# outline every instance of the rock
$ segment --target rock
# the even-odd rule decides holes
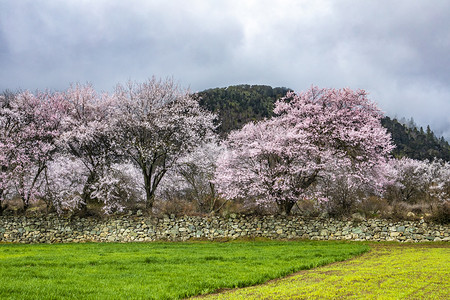
[[[409,218],[413,218],[416,217],[415,213],[411,212],[408,212],[406,216]]]
[[[362,229],[359,227],[355,227],[357,228],[352,229],[352,233],[359,234],[363,233]]]
[[[359,221],[363,221],[365,219],[364,216],[359,213],[353,213],[351,216],[353,220]]]
[[[106,242],[116,241],[120,242],[141,241],[151,241],[165,239],[174,241],[179,240],[188,240],[194,238],[234,238],[243,237],[290,238],[317,239],[322,240],[339,239],[377,241],[386,240],[411,242],[426,241],[450,241],[450,230],[448,225],[439,225],[422,221],[409,221],[397,222],[373,219],[356,222],[351,220],[341,221],[330,219],[313,218],[307,219],[296,216],[246,216],[231,214],[227,217],[209,216],[205,217],[195,216],[176,217],[172,215],[166,215],[160,218],[136,218],[136,216],[114,215],[102,220],[91,218],[82,218],[72,217],[68,219],[53,215],[42,217],[29,217],[0,216],[0,242],[27,243],[66,242],[70,241],[77,242],[93,241]],[[362,215],[354,214],[355,218],[361,219]]]
[[[396,228],[397,232],[405,232],[405,226],[399,226]]]

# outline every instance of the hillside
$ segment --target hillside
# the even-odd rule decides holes
[[[397,119],[393,119],[386,117],[381,120],[384,127],[388,129],[396,146],[393,152],[394,156],[399,157],[405,156],[416,159],[422,160],[426,159],[431,160],[434,158],[440,158],[450,162],[450,144],[443,138],[437,138],[428,125],[426,131],[421,128],[417,128],[415,127],[411,128],[401,123]]]
[[[239,85],[222,88],[209,89],[198,93],[200,104],[209,110],[217,113],[220,124],[218,128],[219,135],[224,136],[232,130],[241,128],[247,122],[260,120],[272,116],[275,101],[286,94],[291,89],[284,87],[279,87],[273,88],[269,86],[261,85]],[[440,158],[450,162],[450,144],[442,138],[437,138],[433,132],[428,126],[425,132],[422,128],[412,128],[400,123],[398,120],[386,117],[382,119],[382,124],[391,134],[396,148],[393,152],[393,156],[400,157],[404,156],[420,160],[427,159]]]
[[[200,104],[209,110],[218,113],[220,124],[218,130],[222,136],[227,134],[232,130],[241,128],[245,124],[251,121],[256,121],[265,118],[271,117],[273,113],[273,107],[276,100],[284,96],[290,89],[283,87],[271,88],[273,87],[262,85],[239,85],[220,88],[209,89],[198,93],[200,100]]]

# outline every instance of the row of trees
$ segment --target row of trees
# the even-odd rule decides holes
[[[151,210],[155,202],[175,203],[180,198],[189,199],[199,212],[208,213],[220,210],[228,200],[263,207],[276,207],[279,212],[289,214],[295,206],[303,202],[312,202],[317,209],[346,213],[351,212],[356,203],[373,196],[386,198],[392,203],[400,201],[415,203],[424,200],[446,206],[450,201],[449,180],[450,165],[443,161],[423,162],[407,159],[389,159],[393,147],[390,135],[380,122],[382,115],[363,90],[313,88],[300,94],[289,92],[274,104],[274,117],[249,123],[220,140],[214,122],[216,116],[199,105],[199,97],[177,87],[172,80],[158,80],[153,78],[143,83],[118,84],[113,94],[99,94],[89,85],[75,85],[63,92],[11,93],[5,92],[0,99],[0,205],[13,198],[21,199],[25,211],[33,201],[44,201],[49,209],[61,212],[68,209],[86,211],[89,205],[99,205],[107,213],[138,206]]]
[[[146,82],[118,85],[112,95],[97,93],[91,85],[75,85],[63,92],[38,92],[34,94],[27,92],[11,93],[5,92],[0,99],[0,205],[10,197],[20,197],[25,211],[31,202],[39,199],[44,200],[49,208],[58,210],[79,208],[85,211],[89,203],[102,203],[106,212],[121,209],[128,202],[143,201],[148,209],[152,209],[157,189],[165,174],[174,167],[175,163],[198,147],[214,139],[213,114],[201,108],[188,92],[177,87],[172,80],[159,80],[152,78]]]

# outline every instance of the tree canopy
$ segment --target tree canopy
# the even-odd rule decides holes
[[[274,118],[248,123],[242,129],[231,132],[225,142],[226,150],[219,159],[216,175],[219,190],[225,197],[232,198],[247,197],[255,199],[259,204],[276,203],[280,211],[289,214],[294,204],[301,198],[306,196],[327,201],[320,189],[314,191],[313,187],[322,177],[340,169],[350,181],[357,181],[359,185],[374,185],[374,189],[384,184],[384,169],[387,164],[387,157],[392,148],[390,136],[380,123],[381,113],[375,105],[369,101],[364,90],[353,91],[349,89],[320,89],[313,86],[310,90],[297,94],[291,92],[275,103]]]

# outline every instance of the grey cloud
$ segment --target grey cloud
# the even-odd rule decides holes
[[[120,4],[103,7],[78,6],[73,4],[45,5],[37,3],[28,7],[14,7],[3,15],[8,15],[1,24],[6,34],[7,45],[12,59],[17,58],[14,67],[22,70],[24,78],[28,77],[27,73],[41,72],[41,78],[48,80],[48,85],[53,85],[58,80],[82,81],[89,80],[105,89],[109,88],[114,84],[113,80],[118,78],[149,77],[155,72],[170,75],[175,71],[199,67],[219,65],[228,60],[232,52],[232,46],[240,41],[240,28],[227,20],[212,23],[208,16],[204,18],[194,15],[187,15],[181,10],[170,12],[157,11],[152,7],[142,7],[141,11],[134,7],[125,7]],[[67,85],[67,82],[57,82],[59,87]],[[36,84],[23,81],[24,86]],[[7,80],[2,84],[17,84]],[[60,73],[56,79],[54,73]]]
[[[413,117],[419,125],[431,124],[432,128],[450,139],[450,71],[450,19],[447,15],[450,10],[450,2],[444,0],[428,1],[414,0],[386,1],[330,1],[326,0],[310,1],[201,1],[137,1],[83,1],[79,0],[57,1],[11,1],[3,4],[0,13],[0,88],[43,88],[64,89],[71,81],[92,82],[98,89],[111,90],[116,83],[128,80],[143,80],[151,76],[172,76],[183,85],[195,90],[243,83],[285,86],[299,90],[307,89],[311,84],[329,87],[365,88],[383,110],[392,116]]]

